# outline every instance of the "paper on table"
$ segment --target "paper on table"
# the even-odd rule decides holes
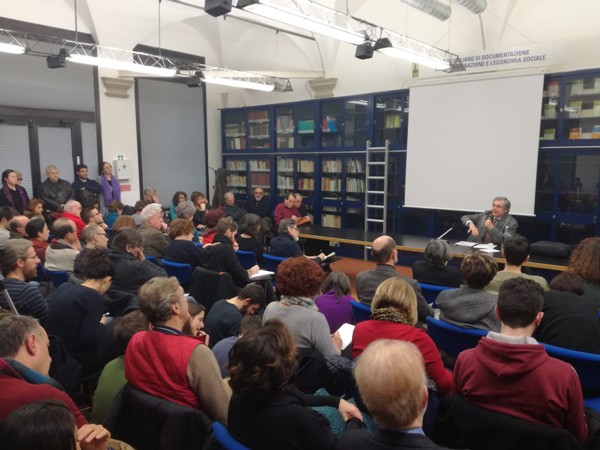
[[[253,275],[249,276],[250,280],[255,281],[271,279],[275,274],[274,272],[261,269],[258,272]]]
[[[497,246],[491,243],[487,244],[478,244],[473,248],[480,249],[490,249],[492,250],[496,248]]]
[[[460,241],[455,244],[455,245],[462,246],[472,247],[476,245],[476,242],[462,241]]]
[[[342,339],[342,350],[346,349],[348,346],[352,341],[353,333],[355,326],[351,324],[347,323],[345,323],[336,331],[338,331]]]

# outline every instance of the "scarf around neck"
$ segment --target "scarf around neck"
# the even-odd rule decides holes
[[[393,308],[379,308],[372,311],[371,318],[374,320],[388,321],[390,322],[399,323],[411,326],[413,325],[409,322],[408,315],[405,313]]]
[[[314,310],[318,311],[318,308],[313,299],[309,297],[293,296],[287,296],[283,295],[281,298],[280,303],[286,306],[291,306],[295,305],[305,307]]]

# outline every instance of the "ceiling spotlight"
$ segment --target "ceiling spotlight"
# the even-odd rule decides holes
[[[62,68],[66,66],[66,61],[67,53],[65,49],[61,49],[58,54],[54,55],[47,56],[46,60],[47,62],[47,67],[53,69],[58,68]]]
[[[374,49],[371,42],[371,41],[366,40],[363,44],[359,45],[356,47],[355,56],[356,58],[364,60],[364,59],[368,59],[372,58],[374,53]]]
[[[231,12],[232,4],[232,0],[205,0],[204,11],[208,14],[212,15],[213,17],[217,17]]]

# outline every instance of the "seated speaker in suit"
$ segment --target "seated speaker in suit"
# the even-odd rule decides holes
[[[468,241],[473,241],[481,243],[492,243],[498,245],[503,243],[505,235],[513,235],[516,231],[518,227],[518,222],[509,213],[511,205],[510,201],[505,197],[494,197],[491,210],[487,210],[482,213],[461,216],[461,220],[464,225],[468,227],[469,236]]]
[[[369,345],[358,360],[354,373],[362,399],[379,429],[374,433],[364,430],[350,430],[344,433],[338,441],[336,448],[340,450],[363,449],[435,449],[446,448],[438,446],[425,436],[422,428],[423,417],[428,400],[425,371],[420,350],[413,344],[405,341],[381,339]]]

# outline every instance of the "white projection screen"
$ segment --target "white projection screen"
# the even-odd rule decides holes
[[[493,197],[505,196],[512,202],[511,213],[518,215],[534,215],[534,208],[540,120],[543,86],[543,74],[460,82],[410,88],[410,110],[408,135],[405,207],[467,211],[481,211],[490,208]]]

